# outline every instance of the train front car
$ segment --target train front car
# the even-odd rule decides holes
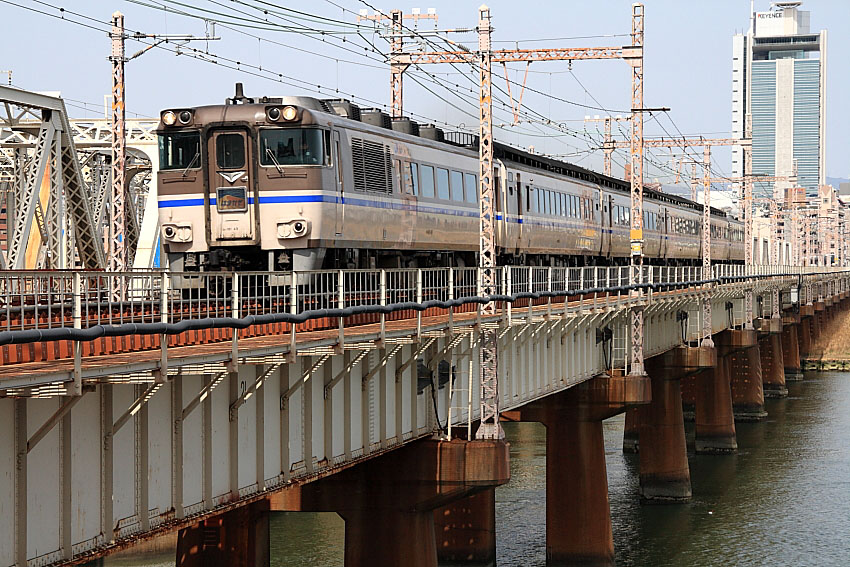
[[[160,157],[159,184],[159,210],[162,242],[172,271],[267,270],[312,269],[321,267],[324,242],[333,238],[336,182],[330,127],[320,122],[323,115],[301,106],[298,99],[248,99],[239,94],[225,104],[163,111],[158,129]],[[325,214],[324,205],[333,209]]]

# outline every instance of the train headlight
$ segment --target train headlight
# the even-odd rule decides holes
[[[294,121],[297,117],[297,110],[293,105],[284,107],[282,112],[283,118],[287,121]]]
[[[279,120],[281,116],[281,112],[280,108],[276,107],[272,107],[267,110],[267,117],[269,121],[275,122]]]
[[[179,113],[178,117],[180,122],[181,123],[185,125],[190,123],[192,119],[192,114],[189,110],[184,110]]]
[[[309,221],[302,219],[296,219],[294,220],[277,222],[277,234],[279,239],[286,239],[299,238],[307,235],[310,231],[311,226]]]
[[[192,223],[170,223],[162,225],[162,237],[166,242],[183,243],[191,242],[193,238]]]
[[[162,119],[163,123],[167,126],[173,126],[176,122],[177,118],[176,114],[172,111],[167,111],[162,114]]]

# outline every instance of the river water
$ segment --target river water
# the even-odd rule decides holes
[[[689,504],[645,506],[638,502],[638,455],[625,455],[621,452],[623,417],[616,417],[604,422],[610,499],[617,564],[621,566],[710,566],[723,565],[818,566],[850,564],[850,373],[811,373],[803,382],[789,383],[789,398],[765,402],[769,417],[761,423],[737,424],[739,452],[728,456],[689,456],[694,498]],[[505,423],[506,436],[511,443],[511,483],[497,489],[497,553],[499,566],[545,566],[545,429],[537,423]],[[338,567],[343,565],[344,523],[334,514],[285,513],[272,515],[272,566]],[[175,565],[172,552],[139,558],[107,559],[105,565],[160,567]]]

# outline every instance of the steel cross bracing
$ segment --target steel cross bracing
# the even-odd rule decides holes
[[[157,163],[157,140],[155,132],[157,121],[149,119],[126,119],[127,163],[125,169],[126,249],[128,260],[134,260],[136,267],[149,268],[157,234],[155,214],[146,219],[156,201],[155,177],[151,175]],[[112,132],[110,119],[76,119],[70,121],[73,141],[80,155],[80,168],[83,173],[85,192],[89,199],[96,233],[102,235],[104,251],[109,249],[111,194],[111,160]],[[0,157],[6,157],[5,161],[0,160],[0,181],[25,182],[28,176],[21,170],[22,163],[21,152],[35,154],[41,113],[26,108],[19,113],[13,112],[7,102],[6,117],[0,118]],[[74,266],[73,241],[66,237],[71,226],[69,203],[62,202],[56,209],[49,200],[47,207],[52,214],[59,214],[61,222],[47,222],[59,237],[52,240],[52,246],[67,249],[64,254],[48,256],[42,252],[35,267],[70,267]],[[9,218],[14,219],[15,203],[22,190],[3,194]],[[39,223],[39,231],[44,232],[39,209],[35,207],[35,221]],[[7,229],[10,241],[15,224],[10,222]],[[43,260],[59,258],[48,266]],[[58,226],[65,226],[61,231],[55,231]]]
[[[104,269],[105,257],[98,229],[93,220],[89,193],[85,185],[73,138],[73,130],[62,99],[8,87],[0,86],[0,99],[4,104],[6,115],[2,125],[0,145],[12,151],[18,165],[12,164],[14,175],[21,186],[19,193],[12,198],[15,221],[6,259],[7,266],[21,268],[27,267],[27,253],[31,254],[29,267],[36,267],[34,259],[39,253],[39,249],[27,250],[31,240],[31,228],[41,206],[41,216],[47,213],[54,215],[48,219],[53,226],[48,229],[46,224],[42,230],[49,240],[51,231],[54,236],[52,248],[54,261],[62,261],[63,254],[55,254],[64,247],[70,264],[69,243],[60,243],[60,227],[66,223],[55,222],[67,207],[67,224],[62,230],[71,236],[81,263],[86,269]],[[24,153],[27,148],[32,148],[32,156],[27,167],[20,167]],[[51,193],[55,197],[63,196],[57,207],[51,207],[49,202]],[[12,113],[12,107],[22,109],[19,114]],[[45,175],[52,168],[53,173]]]
[[[403,108],[402,93],[402,72],[410,65],[478,62],[479,69],[480,236],[479,265],[482,269],[481,293],[487,294],[487,290],[495,290],[495,280],[489,275],[496,262],[493,228],[493,193],[492,78],[491,67],[493,62],[516,62],[611,59],[626,59],[632,67],[632,129],[631,232],[632,246],[630,283],[640,283],[642,267],[643,113],[643,72],[644,12],[642,4],[634,4],[632,15],[632,41],[630,46],[579,48],[509,49],[491,50],[491,13],[486,5],[480,6],[478,28],[479,44],[477,53],[466,51],[444,51],[399,53],[395,50],[404,47],[393,41],[391,86],[393,97],[393,114],[400,116]],[[485,410],[477,437],[500,437],[502,433],[498,421],[497,357],[495,351],[495,339],[491,339],[485,329],[482,338],[482,406]],[[631,374],[643,375],[643,321],[642,306],[632,312],[632,343]],[[403,17],[399,11],[393,11],[390,17],[395,31],[402,27]],[[378,14],[375,19],[386,19],[386,15]]]

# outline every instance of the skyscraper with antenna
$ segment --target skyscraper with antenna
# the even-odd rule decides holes
[[[752,152],[752,170],[754,174],[797,176],[797,186],[805,188],[807,197],[817,199],[819,185],[825,184],[825,140],[827,31],[810,32],[810,12],[799,9],[803,2],[772,2],[767,12],[756,12],[751,0],[750,25],[746,34],[738,34],[733,37],[733,94],[732,128],[734,136],[745,137],[747,121],[751,121],[753,141]],[[733,153],[733,175],[742,177],[744,167],[741,151],[736,149]],[[773,195],[773,184],[755,184],[755,196]],[[790,182],[776,184],[777,197],[782,197]]]

